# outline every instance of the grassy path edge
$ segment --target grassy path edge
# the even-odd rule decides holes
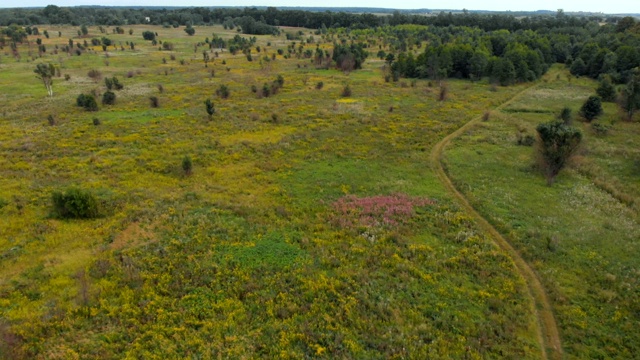
[[[537,333],[541,348],[543,359],[563,359],[563,352],[560,337],[552,307],[545,290],[535,272],[506,238],[501,235],[479,212],[475,210],[464,195],[456,188],[444,169],[442,162],[442,155],[446,147],[452,140],[471,128],[482,120],[482,115],[474,118],[455,131],[448,135],[435,145],[430,154],[430,163],[437,176],[447,189],[459,202],[468,213],[473,216],[482,230],[491,235],[495,243],[511,258],[520,274],[526,281],[529,294],[533,300],[533,305],[537,320]],[[541,83],[537,83],[521,91],[505,102],[494,109],[500,110],[532,89],[536,88]]]

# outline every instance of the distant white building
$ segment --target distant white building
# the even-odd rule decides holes
[[[150,23],[151,21],[150,17],[145,17],[145,21],[146,23]]]

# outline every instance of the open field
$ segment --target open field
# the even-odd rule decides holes
[[[638,122],[619,122],[616,107],[608,103],[600,123],[613,124],[607,135],[597,135],[576,119],[586,138],[578,161],[549,188],[534,167],[533,147],[515,146],[517,132],[535,133],[535,124],[551,119],[566,104],[576,109],[596,89],[593,81],[571,78],[558,65],[539,83],[496,88],[485,81],[449,80],[447,101],[439,101],[440,85],[425,80],[385,82],[381,61],[370,56],[362,69],[350,73],[316,68],[311,59],[285,54],[292,42],[281,36],[257,36],[250,56],[207,48],[204,38],[232,38],[239,33],[217,26],[196,28],[194,37],[180,29],[135,25],[120,35],[90,27],[88,41],[106,36],[117,46],[92,46],[80,56],[53,50],[78,39],[76,27],[49,27],[50,39],[41,39],[48,51],[39,58],[37,45],[21,45],[19,62],[6,47],[0,51],[0,312],[0,355],[9,358],[418,358],[500,358],[537,359],[558,354],[562,349],[548,349],[529,281],[513,258],[457,199],[433,169],[429,156],[435,145],[464,124],[505,103],[484,122],[479,122],[444,148],[442,159],[448,175],[474,208],[499,231],[534,272],[550,301],[566,358],[628,358],[639,352],[638,243],[639,178]],[[51,195],[75,186],[93,192],[101,202],[103,216],[88,220],[61,220],[51,215]],[[113,105],[101,105],[96,113],[75,106],[78,94],[95,94],[99,101],[106,90],[104,79],[116,76],[124,86]],[[51,99],[32,70],[41,61],[58,65]],[[283,29],[315,39],[302,48],[331,50],[335,35],[317,36],[304,29]],[[285,81],[277,93],[265,97],[254,91],[280,77]],[[146,29],[158,33],[158,40],[174,45],[170,51],[141,38]],[[211,98],[216,112],[209,120],[204,103]],[[222,84],[228,86],[230,97],[215,95]],[[183,171],[184,157],[192,159],[191,173]],[[100,77],[88,77],[89,70],[99,70]],[[158,107],[151,106],[149,97],[157,97]],[[347,84],[353,95],[341,96]],[[203,50],[212,58],[206,65]]]
[[[565,351],[571,358],[631,358],[637,354],[639,341],[636,331],[630,330],[638,326],[638,288],[637,281],[640,228],[638,222],[638,139],[640,128],[637,123],[621,122],[614,104],[606,104],[604,116],[595,122],[611,126],[606,135],[594,133],[592,125],[573,120],[586,136],[581,151],[572,169],[564,172],[553,186],[546,186],[542,176],[535,168],[535,160],[531,147],[517,145],[518,133],[535,133],[536,124],[549,120],[565,106],[570,106],[576,113],[583,100],[594,90],[592,81],[572,79],[563,76],[551,79],[492,115],[489,121],[478,123],[453,142],[445,154],[445,164],[457,187],[484,216],[510,241],[539,275],[550,296],[558,321]]]

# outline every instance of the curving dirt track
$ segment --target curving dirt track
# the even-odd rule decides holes
[[[430,163],[438,177],[448,190],[459,202],[466,211],[475,218],[478,226],[492,237],[494,241],[512,260],[521,276],[525,279],[529,294],[533,300],[533,310],[537,318],[537,333],[543,359],[563,359],[563,352],[558,329],[551,305],[545,290],[535,272],[506,238],[501,235],[482,215],[477,212],[465,197],[454,185],[442,166],[442,156],[443,152],[450,141],[470,129],[476,124],[481,121],[482,117],[478,116],[447,136],[434,146],[430,155]],[[501,109],[538,86],[534,85],[517,94],[509,100],[497,107],[496,111]]]

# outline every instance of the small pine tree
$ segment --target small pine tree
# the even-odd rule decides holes
[[[440,86],[439,99],[439,101],[444,101],[447,99],[448,95],[448,86],[445,84],[444,84]]]
[[[193,165],[190,156],[187,155],[183,158],[182,163],[182,168],[184,172],[185,176],[186,174],[187,176],[192,174],[192,169]]]
[[[571,124],[572,116],[572,112],[571,108],[565,106],[561,111],[559,115],[560,120],[562,120],[565,125],[569,125]]]
[[[215,112],[215,108],[213,102],[209,99],[208,99],[205,101],[206,111],[209,117],[209,120],[211,120],[213,115]]]
[[[353,94],[352,93],[351,87],[347,84],[348,85],[345,85],[341,93],[341,96],[344,97],[349,97]]]
[[[116,96],[117,95],[113,92],[111,91],[107,91],[103,94],[102,103],[102,104],[107,105],[111,105],[115,104]]]
[[[548,185],[551,185],[560,170],[564,168],[568,161],[578,148],[582,138],[582,134],[578,129],[568,126],[558,120],[538,125],[536,129],[539,136],[539,142],[538,151],[540,158],[540,164],[544,172]]]
[[[602,114],[603,112],[601,101],[600,97],[596,96],[590,96],[587,100],[582,106],[580,110],[580,114],[589,122],[590,122]]]
[[[615,86],[611,82],[608,77],[605,77],[600,83],[599,87],[597,88],[596,93],[601,97],[602,101],[607,102],[614,102],[616,99],[616,95],[617,95]]]
[[[223,84],[221,84],[219,88],[216,91],[216,96],[217,94],[220,98],[227,99],[230,95],[230,91],[227,85]]]

